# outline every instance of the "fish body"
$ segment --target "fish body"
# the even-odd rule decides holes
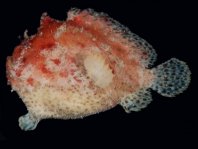
[[[34,130],[40,120],[49,118],[66,119],[71,119],[80,118],[107,110],[112,108],[119,104],[129,113],[132,111],[139,111],[147,106],[152,100],[149,88],[151,88],[164,96],[172,97],[184,91],[187,87],[190,81],[190,71],[187,65],[183,62],[177,59],[173,58],[155,68],[150,69],[153,65],[156,59],[157,54],[151,45],[147,42],[116,21],[112,19],[103,13],[98,13],[90,9],[83,10],[75,9],[71,9],[68,13],[68,17],[66,21],[58,21],[49,17],[45,12],[42,16],[38,33],[29,37],[26,32],[22,43],[15,48],[12,56],[8,57],[6,65],[8,82],[11,86],[13,90],[17,92],[27,108],[28,112],[27,114],[19,118],[19,126],[24,130]]]

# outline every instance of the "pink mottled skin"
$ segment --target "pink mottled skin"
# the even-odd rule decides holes
[[[54,35],[58,27],[59,27],[65,22],[59,22],[53,19],[48,16],[44,16],[41,21],[41,25],[37,34],[28,39],[26,39],[18,46],[15,49],[12,56],[12,59],[8,58],[7,65],[8,70],[13,69],[9,67],[13,61],[17,61],[21,54],[22,50],[29,46],[28,50],[23,58],[23,65],[19,69],[15,70],[18,77],[19,77],[21,72],[26,65],[31,64],[37,67],[40,72],[46,75],[46,77],[51,78],[57,76],[57,72],[53,72],[47,69],[44,64],[45,58],[40,53],[43,49],[50,50],[58,43],[63,46],[75,48],[73,47],[81,47],[76,49],[75,53],[86,53],[86,51],[90,49],[86,47],[98,47],[102,52],[113,73],[115,73],[115,62],[109,60],[108,54],[103,49],[99,47],[100,43],[104,43],[111,46],[112,50],[110,54],[114,55],[123,60],[124,64],[125,64],[123,70],[130,80],[129,84],[134,84],[130,91],[136,90],[136,88],[139,88],[139,77],[138,75],[139,69],[144,69],[140,63],[142,62],[136,60],[132,60],[128,58],[128,54],[131,49],[120,41],[124,41],[126,43],[122,37],[118,34],[113,33],[111,27],[105,28],[105,19],[93,22],[93,16],[89,16],[83,17],[88,14],[85,12],[80,14],[71,20],[67,21],[66,26],[67,24],[67,32],[65,32],[57,39],[54,38]],[[151,81],[152,73],[147,70],[144,75],[145,80]],[[67,57],[72,63],[76,63],[78,57],[71,53],[71,57]],[[28,77],[27,82],[32,85],[34,84],[34,80]],[[77,28],[81,28],[83,25],[83,32],[73,32]],[[51,59],[57,65],[61,64],[59,59]],[[59,72],[59,75],[66,77],[68,72]],[[15,78],[10,78],[8,75],[8,80],[13,83],[16,82]],[[90,34],[93,34],[97,40],[93,41],[90,36]],[[117,42],[110,40],[110,39],[115,37],[118,39]],[[77,83],[82,83],[77,79],[76,77]],[[145,85],[149,84],[149,82],[145,82]],[[146,53],[141,53],[144,54],[146,57]],[[108,37],[106,34],[104,33],[108,33]],[[77,50],[81,49],[81,51]],[[69,73],[73,73],[72,71]]]

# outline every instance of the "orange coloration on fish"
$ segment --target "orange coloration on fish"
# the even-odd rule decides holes
[[[150,44],[120,24],[103,13],[97,13],[90,9],[81,11],[77,9],[73,9],[68,12],[68,17],[66,21],[57,21],[44,14],[41,18],[40,26],[37,34],[29,37],[25,36],[25,38],[20,45],[15,48],[12,56],[8,57],[6,66],[8,82],[19,95],[25,104],[29,113],[19,118],[19,126],[24,130],[34,130],[41,119],[51,118],[70,119],[79,118],[107,110],[114,107],[119,104],[124,108],[126,112],[139,111],[147,106],[152,100],[149,87],[161,94],[168,97],[172,97],[184,91],[187,87],[190,81],[190,71],[188,67],[185,63],[174,58],[152,69],[149,69],[155,61],[156,57],[155,51]]]

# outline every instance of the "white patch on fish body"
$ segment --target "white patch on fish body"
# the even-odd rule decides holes
[[[89,77],[93,80],[94,80],[94,83],[98,86],[104,88],[106,87],[111,83],[113,79],[113,75],[111,70],[105,62],[104,58],[100,57],[102,56],[96,55],[90,55],[86,57],[84,61],[84,65],[87,71]]]

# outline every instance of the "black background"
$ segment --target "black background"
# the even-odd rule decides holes
[[[133,147],[135,143],[141,146],[149,144],[157,145],[160,142],[159,148],[173,144],[177,145],[192,145],[197,138],[193,135],[197,135],[197,107],[196,103],[197,97],[195,92],[197,83],[197,56],[196,52],[197,48],[197,30],[196,21],[198,17],[196,9],[197,3],[185,2],[150,1],[102,0],[72,0],[58,1],[60,0],[50,1],[46,0],[38,1],[33,0],[31,1],[12,1],[0,2],[0,19],[1,17],[0,26],[0,88],[0,140],[31,140],[64,140],[68,145],[89,144],[90,141],[103,147],[107,144],[126,146]],[[156,50],[158,57],[155,66],[173,57],[183,60],[188,64],[192,72],[192,80],[188,90],[174,98],[166,98],[159,95],[153,91],[153,102],[145,109],[138,113],[134,112],[130,114],[126,114],[120,106],[105,112],[78,120],[44,120],[40,122],[36,130],[28,132],[21,131],[18,125],[18,117],[25,114],[27,112],[23,103],[15,92],[11,93],[11,87],[7,86],[5,64],[7,56],[12,54],[13,48],[21,42],[18,36],[22,37],[25,29],[28,29],[28,34],[32,34],[36,33],[39,26],[40,17],[43,12],[47,12],[52,17],[61,20],[65,20],[67,11],[72,7],[76,7],[81,9],[92,8],[96,11],[104,12],[124,25],[129,27],[131,31],[137,34],[148,41]]]

